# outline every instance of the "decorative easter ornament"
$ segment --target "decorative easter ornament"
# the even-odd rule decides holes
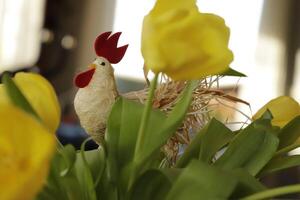
[[[122,59],[128,46],[117,47],[117,45],[121,32],[111,35],[111,32],[104,32],[96,38],[94,46],[97,57],[94,62],[90,65],[88,70],[77,75],[74,80],[75,84],[79,89],[75,97],[74,102],[75,110],[80,120],[81,125],[94,140],[101,143],[106,126],[106,120],[113,104],[118,95],[118,94],[114,77],[114,70],[110,63],[116,64]]]

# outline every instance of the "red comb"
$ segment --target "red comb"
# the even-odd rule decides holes
[[[105,58],[111,63],[115,64],[119,62],[123,57],[127,49],[128,45],[125,45],[121,47],[117,47],[117,45],[121,32],[118,32],[112,35],[110,34],[113,32],[105,32],[98,36],[95,41],[94,46],[96,53],[99,57],[103,57]]]

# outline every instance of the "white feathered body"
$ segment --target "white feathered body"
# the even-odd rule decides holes
[[[114,77],[114,71],[110,64],[103,67],[97,67],[91,81],[88,86],[84,88],[80,88],[77,93],[74,100],[74,104],[75,110],[79,118],[81,125],[86,131],[96,142],[100,142],[103,137],[104,131],[105,133],[107,119],[113,104],[115,101],[118,94]]]

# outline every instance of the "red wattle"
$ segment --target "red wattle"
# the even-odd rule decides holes
[[[76,86],[80,88],[83,88],[87,86],[90,82],[92,78],[95,71],[95,68],[91,68],[93,69],[90,69],[81,73],[77,74],[74,81]]]

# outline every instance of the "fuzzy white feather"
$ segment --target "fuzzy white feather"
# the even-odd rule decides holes
[[[85,88],[80,88],[77,93],[74,100],[74,104],[75,110],[80,120],[81,125],[86,131],[95,141],[99,143],[103,137],[104,131],[105,133],[107,119],[113,104],[118,94],[114,77],[114,70],[108,61],[102,57],[98,57],[94,62],[96,69],[90,82]],[[104,61],[105,66],[100,65]]]

